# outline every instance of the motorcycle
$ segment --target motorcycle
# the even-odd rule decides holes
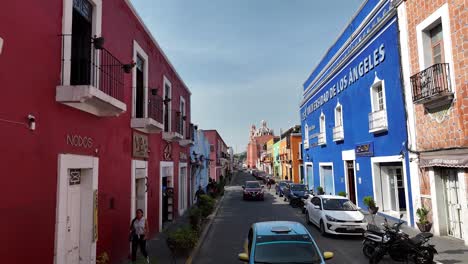
[[[381,236],[381,240],[377,241],[377,245],[374,250],[370,258],[370,264],[378,264],[387,253],[390,256],[392,260],[399,262],[407,262],[410,260],[417,264],[432,264],[433,262],[434,254],[438,254],[434,246],[428,243],[433,234],[425,232],[417,234],[416,236],[410,238],[409,235],[401,231],[400,228],[403,223],[402,219],[403,215],[400,215],[400,220],[391,227],[388,224],[386,218],[384,223],[385,231]],[[370,234],[376,236],[376,234]]]

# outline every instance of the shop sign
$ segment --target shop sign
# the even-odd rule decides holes
[[[133,155],[134,157],[143,158],[147,158],[148,156],[148,137],[145,135],[133,132]]]
[[[83,136],[79,135],[75,135],[67,134],[66,139],[66,143],[69,145],[76,147],[88,148],[92,148],[93,146],[93,139],[90,137]]]
[[[356,146],[355,151],[356,156],[360,156],[369,157],[374,156],[374,151],[373,142],[369,142],[369,143],[360,144]]]
[[[186,161],[187,159],[187,154],[183,152],[180,152],[180,157],[179,157],[181,161]]]

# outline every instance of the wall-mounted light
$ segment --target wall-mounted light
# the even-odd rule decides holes
[[[165,104],[169,103],[171,101],[171,97],[170,99],[167,95],[163,101]]]
[[[157,95],[157,90],[159,89],[155,88],[152,88],[151,91],[151,93],[153,96]]]
[[[36,127],[36,120],[34,115],[30,114],[28,115],[29,125],[30,130],[34,131]]]
[[[309,162],[310,158],[309,154],[306,154],[306,158]]]

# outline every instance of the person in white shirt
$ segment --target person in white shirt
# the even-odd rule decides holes
[[[148,255],[146,249],[146,241],[149,237],[148,223],[146,219],[143,215],[143,209],[137,209],[136,216],[132,221],[130,228],[130,238],[132,242],[132,253],[131,251],[132,262],[135,263],[136,261],[136,257],[138,245],[142,254],[145,258],[148,264],[149,262],[150,264]]]

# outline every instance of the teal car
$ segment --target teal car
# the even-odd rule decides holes
[[[333,252],[327,252],[321,253],[313,238],[306,228],[301,223],[286,221],[269,221],[254,223],[250,228],[247,239],[244,245],[244,252],[238,255],[239,260],[251,264],[277,264],[281,263],[306,264],[324,264],[326,260],[333,258]]]

